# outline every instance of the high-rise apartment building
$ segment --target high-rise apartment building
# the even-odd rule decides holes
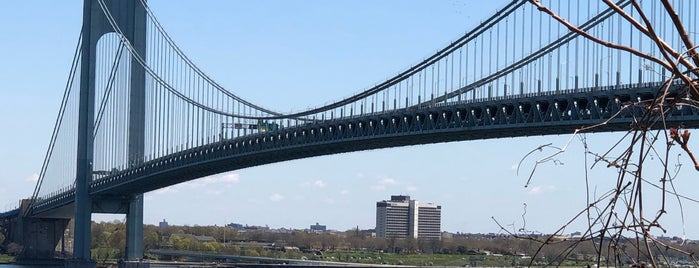
[[[441,239],[441,206],[430,203],[420,203],[416,200],[410,200],[410,196],[396,195],[398,196],[391,196],[391,200],[386,200],[377,202],[376,217],[376,234],[378,237],[391,238],[405,238],[410,237],[422,239]]]

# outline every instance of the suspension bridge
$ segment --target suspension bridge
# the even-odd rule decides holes
[[[218,83],[187,57],[159,22],[145,0],[85,0],[82,30],[48,149],[32,196],[22,202],[19,208],[0,213],[0,222],[7,237],[24,245],[27,259],[52,256],[70,218],[75,220],[74,251],[70,266],[90,265],[90,222],[92,213],[122,213],[127,215],[127,259],[142,259],[143,193],[218,173],[295,159],[364,150],[453,141],[570,133],[587,126],[597,125],[585,131],[624,131],[637,127],[646,106],[666,84],[669,74],[661,67],[630,54],[599,45],[567,29],[523,0],[514,0],[451,43],[394,76],[346,98],[315,107],[291,112],[283,112],[246,100]],[[614,10],[595,1],[541,1],[583,30],[608,41],[639,49],[662,59],[656,46]],[[686,51],[666,12],[655,0],[641,3],[664,40],[679,51]],[[699,111],[690,105],[680,106],[665,117],[668,122],[694,128],[699,122]],[[696,12],[699,5],[689,0],[672,1],[687,28],[692,29],[697,25]],[[616,2],[631,16],[638,16],[627,0]],[[669,83],[671,91],[679,86]]]

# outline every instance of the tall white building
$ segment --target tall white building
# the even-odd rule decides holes
[[[386,200],[377,202],[376,217],[376,234],[378,237],[391,238],[405,238],[410,237],[422,239],[441,239],[441,206],[430,203],[420,203],[416,200],[410,200],[410,196],[396,195],[398,196],[391,196],[391,200]]]

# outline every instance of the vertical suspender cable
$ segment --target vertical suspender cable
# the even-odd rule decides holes
[[[462,58],[463,60],[462,55],[462,48],[460,48],[459,51],[459,61],[458,66],[459,64],[458,71],[458,83],[457,85],[459,89],[462,87]],[[458,100],[461,101],[461,95],[463,94],[459,94],[459,96]]]
[[[480,52],[480,56],[481,64],[477,65],[475,65],[477,61],[478,60],[474,59],[474,65],[476,66],[480,66],[480,73],[477,75],[479,76],[474,76],[475,81],[476,80],[483,76],[482,75],[484,70],[484,65],[486,64],[482,64],[482,62],[484,59],[484,49],[485,45],[484,38],[481,34],[480,39],[481,39]],[[481,94],[485,94],[487,92],[483,92],[483,89],[480,90],[484,93]]]
[[[430,102],[433,106],[434,97],[435,93],[435,66],[433,65],[431,66],[432,72],[430,81],[431,89],[431,93]]]
[[[451,58],[451,65],[450,69],[451,75],[450,73],[451,78],[449,82],[451,84],[450,87],[452,87],[448,90],[454,90],[454,53],[452,52],[450,56]],[[459,49],[459,56],[461,56],[461,49]],[[461,71],[461,66],[459,66],[459,71]],[[446,92],[443,94],[446,95]],[[461,94],[458,95],[461,96]]]
[[[548,70],[547,79],[546,79],[548,83],[547,90],[551,91],[551,82],[554,80],[552,76],[553,75],[552,71],[553,59],[553,53],[552,51],[549,55]],[[548,31],[548,35],[549,39],[548,42],[551,43],[552,39],[552,19],[549,18],[548,21],[548,28],[547,26]]]
[[[166,100],[164,104],[165,114],[165,127],[164,131],[165,133],[164,137],[165,141],[165,155],[169,155],[171,150],[172,135],[173,131],[171,124],[172,118],[172,111],[171,106],[172,94],[166,91]],[[176,83],[176,72],[177,58],[168,51],[168,54],[170,58],[170,63],[168,67],[168,73],[171,79],[169,79],[172,83]]]
[[[570,81],[570,68],[572,64],[571,65],[570,58],[571,60],[570,53],[570,42],[566,42],[565,47],[565,66],[563,78],[565,81],[565,88],[566,90],[571,89]],[[566,7],[567,11],[566,17],[571,19],[570,14],[570,2],[565,2]],[[562,1],[559,1],[559,6]]]
[[[493,73],[493,61],[490,59],[493,59],[493,29],[491,26],[488,31],[488,39],[489,37],[488,44],[488,55],[489,53],[487,60],[488,62],[488,74]],[[489,87],[492,87],[493,83],[491,81]],[[492,97],[490,94],[492,93],[490,91],[488,97]],[[499,91],[496,87],[495,92]],[[482,59],[482,60],[486,60],[487,59]]]
[[[527,81],[527,85],[525,85],[528,89],[529,92],[532,92],[532,86],[534,82],[534,77],[536,77],[535,72],[536,74],[536,63],[539,60],[535,61],[533,66],[529,68],[526,79]],[[534,8],[529,8],[529,23],[531,23],[530,27],[529,28],[529,32],[533,37],[534,35],[534,23],[535,25],[534,18]],[[536,38],[529,38],[529,49],[528,53],[530,53],[535,50],[534,49],[534,39]],[[539,31],[537,36],[541,36],[541,31]]]
[[[80,57],[80,51],[82,39],[82,32],[79,36],[77,45],[74,54],[73,62],[70,69],[63,96],[61,102],[57,118],[55,122],[50,142],[49,143],[48,149],[45,155],[39,175],[31,200],[32,204],[37,199],[42,187],[50,161],[51,160],[56,143],[59,137],[61,127],[66,110],[71,111],[68,107],[69,100],[71,95],[71,91],[74,79],[77,72],[78,64]],[[66,179],[70,176],[62,176]],[[60,155],[67,155],[64,153],[60,153]],[[67,123],[71,122],[70,117]],[[61,151],[60,146],[59,145],[59,151]]]
[[[448,71],[448,65],[449,57],[444,57],[444,66],[443,70],[444,74],[443,80],[444,79],[443,83],[444,85],[444,96],[448,95],[447,94],[447,88],[448,82],[447,84],[448,77],[447,79]],[[442,80],[441,81],[442,77],[439,76],[439,71],[441,63],[438,63],[438,83],[437,94],[440,94],[440,92],[439,92]],[[446,99],[445,97],[445,101],[446,103]]]
[[[633,78],[633,55],[629,53],[629,77],[633,82],[632,76]],[[630,32],[629,43],[630,46],[633,46],[634,36],[635,29],[631,28],[629,32]],[[639,37],[637,38],[639,41],[639,47],[642,42],[641,34],[639,32]],[[635,8],[631,8],[631,15],[633,18],[635,12]],[[621,64],[621,56],[618,57],[619,64]]]
[[[185,128],[186,126],[185,135],[185,145],[188,150],[191,147],[193,134],[192,131],[193,126],[192,123],[192,105],[188,106],[185,106]],[[187,71],[188,75],[186,76],[187,80],[185,81],[186,85],[186,91],[191,97],[192,91],[192,81],[193,81],[190,68]]]

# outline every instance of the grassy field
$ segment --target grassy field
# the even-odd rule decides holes
[[[429,266],[510,266],[529,265],[530,259],[512,256],[503,256],[467,255],[445,254],[399,254],[357,251],[327,251],[321,256],[313,256],[312,259],[328,261],[335,261],[356,263],[379,264],[404,265]]]
[[[3,254],[0,254],[0,263],[11,263],[15,261],[15,257]]]

